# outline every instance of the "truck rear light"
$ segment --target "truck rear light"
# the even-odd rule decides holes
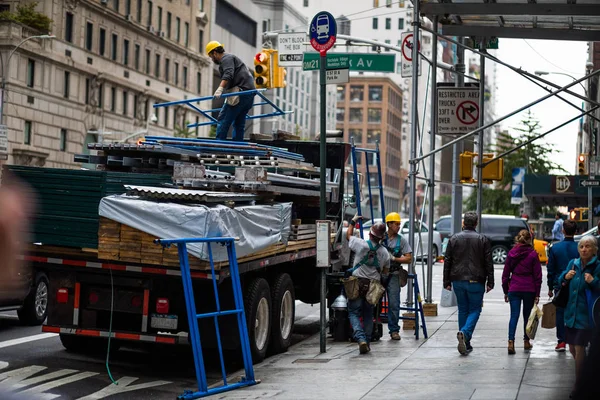
[[[95,304],[99,301],[99,297],[97,293],[93,292],[91,292],[88,299],[90,304]]]
[[[68,289],[66,288],[61,288],[59,289],[58,289],[56,297],[58,303],[62,304],[66,304],[68,301]]]
[[[168,314],[169,312],[169,300],[166,298],[158,298],[156,302],[156,312],[159,314]]]
[[[131,306],[137,308],[139,308],[142,304],[142,297],[137,295],[136,295],[131,298]]]

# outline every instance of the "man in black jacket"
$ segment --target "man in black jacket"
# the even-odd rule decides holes
[[[490,242],[485,236],[475,231],[478,221],[476,212],[465,212],[463,219],[463,231],[452,236],[449,240],[445,254],[443,284],[447,290],[454,290],[457,299],[459,332],[457,333],[458,345],[458,350],[461,355],[467,355],[472,349],[470,343],[473,333],[481,312],[484,293],[494,289],[494,272]]]

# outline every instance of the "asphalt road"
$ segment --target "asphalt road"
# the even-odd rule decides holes
[[[116,384],[112,382],[106,367],[106,353],[92,354],[78,354],[65,351],[57,334],[42,333],[40,327],[21,326],[15,313],[0,313],[0,399],[7,399],[13,396],[17,399],[37,400],[66,399],[92,400],[105,399],[174,399],[186,390],[197,390],[191,348],[182,346],[178,349],[168,346],[158,348],[154,346],[144,347],[124,347],[110,356],[110,372]],[[318,330],[318,305],[313,307],[297,302],[297,328],[294,335],[294,342],[300,341]],[[209,383],[219,381],[221,377],[218,355],[206,353],[207,372]],[[241,366],[235,362],[228,362],[228,373],[233,373]]]

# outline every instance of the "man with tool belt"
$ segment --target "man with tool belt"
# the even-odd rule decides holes
[[[253,76],[249,69],[240,58],[232,54],[225,53],[224,46],[220,43],[216,41],[210,41],[206,46],[206,54],[212,59],[215,64],[219,65],[219,71],[221,78],[220,84],[214,94],[214,98],[217,99],[221,97],[224,91],[227,93],[252,90],[256,89]],[[233,141],[243,141],[245,129],[246,117],[253,105],[255,93],[236,96],[228,96],[219,114],[216,133],[217,140],[226,140],[228,132],[232,124],[234,125]]]
[[[392,340],[402,340],[399,333],[400,301],[400,296],[401,288],[407,284],[408,272],[402,268],[402,264],[410,264],[412,261],[412,250],[409,244],[399,233],[401,221],[400,215],[396,212],[391,212],[386,217],[385,221],[387,225],[387,236],[385,246],[390,254],[390,273],[388,277],[386,285],[388,301],[388,329]]]
[[[359,287],[359,294],[357,298],[348,300],[348,309],[349,317],[353,330],[353,338],[359,345],[359,354],[364,354],[370,351],[370,342],[373,330],[373,306],[367,300],[367,295],[371,281],[381,281],[381,274],[387,275],[389,271],[390,259],[388,252],[381,244],[385,234],[386,228],[383,223],[376,223],[370,229],[368,241],[354,236],[354,226],[361,216],[355,216],[350,222],[347,232],[347,238],[350,250],[355,252],[355,266],[346,271],[346,277],[353,276],[358,277]]]

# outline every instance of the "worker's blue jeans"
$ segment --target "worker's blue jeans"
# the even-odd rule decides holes
[[[400,328],[399,326],[400,308],[400,296],[401,290],[400,283],[399,274],[390,274],[390,278],[389,282],[387,286],[388,310],[388,325],[389,333],[391,334],[394,332],[399,332]]]
[[[457,300],[458,312],[458,319],[459,331],[462,331],[465,337],[465,342],[470,342],[482,309],[483,298],[485,291],[485,285],[478,282],[462,281],[453,281],[452,284]]]
[[[348,300],[348,309],[349,317],[353,330],[353,337],[356,342],[365,342],[370,343],[373,329],[373,306],[368,303],[364,297],[359,297],[353,300]],[[362,324],[361,321],[361,316],[362,318]]]
[[[233,141],[243,141],[244,137],[246,117],[253,105],[255,95],[253,93],[248,95],[240,95],[238,104],[231,106],[225,103],[221,109],[217,121],[216,138],[220,140],[226,140],[231,125],[233,124]]]

